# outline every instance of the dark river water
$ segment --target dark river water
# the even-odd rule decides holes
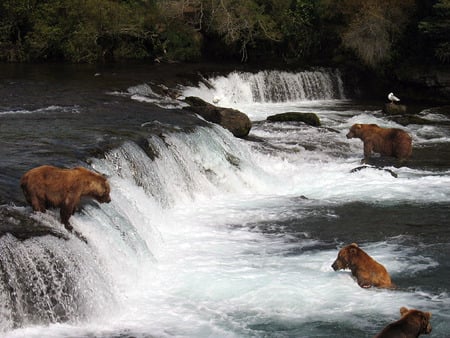
[[[363,102],[353,99],[338,70],[322,70],[290,72],[269,69],[259,72],[208,65],[140,65],[107,67],[54,65],[0,65],[0,337],[371,337],[400,316],[399,309],[404,306],[432,312],[432,337],[450,337],[450,106],[411,103],[411,108],[429,123],[400,125],[380,111],[387,98]],[[111,204],[85,203],[71,219],[72,226],[87,239],[87,244],[61,227],[57,210],[33,214],[19,187],[19,179],[28,169],[45,164],[67,167],[81,165],[106,174],[111,184]],[[354,171],[362,157],[362,141],[344,137],[352,123],[371,123],[405,129],[413,138],[413,157],[401,166],[392,161],[375,160],[377,166]],[[348,271],[334,272],[331,266],[340,248],[354,241],[388,269],[398,290],[360,289]],[[248,140],[236,139],[229,132],[184,110],[183,96],[192,96],[245,112],[254,123]],[[266,116],[288,111],[315,112],[323,125],[317,128],[296,122],[267,123]]]

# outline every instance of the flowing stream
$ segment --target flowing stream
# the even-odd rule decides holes
[[[420,116],[436,123],[403,127],[381,113],[384,97],[376,104],[352,100],[347,94],[339,72],[325,69],[305,72],[260,71],[256,73],[233,71],[223,75],[205,76],[199,84],[177,86],[180,96],[197,96],[212,103],[246,112],[253,124],[249,140],[235,139],[230,132],[180,110],[186,103],[154,92],[152,71],[106,72],[97,77],[89,70],[81,73],[63,69],[32,73],[11,70],[0,75],[0,180],[1,192],[0,221],[3,226],[46,227],[46,235],[18,238],[7,232],[0,237],[0,337],[370,337],[400,316],[399,309],[404,306],[432,312],[433,337],[448,337],[450,330],[450,220],[450,116],[448,107],[420,108]],[[46,163],[64,166],[83,165],[109,176],[112,202],[106,205],[87,201],[71,219],[71,225],[87,239],[87,244],[65,230],[59,222],[58,210],[34,214],[19,191],[18,179],[29,168]],[[404,128],[413,136],[414,157],[403,166],[386,165],[385,170],[370,168],[352,172],[362,158],[362,141],[344,137],[352,123],[376,123],[383,126]],[[354,241],[387,268],[398,290],[361,289],[348,271],[334,272],[331,266],[340,248]],[[300,123],[269,123],[266,116],[286,112],[316,112],[323,125],[317,128]]]

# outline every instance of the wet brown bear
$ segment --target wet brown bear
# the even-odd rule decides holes
[[[432,331],[431,322],[430,324],[431,312],[424,312],[414,309],[407,309],[405,306],[400,309],[401,318],[397,321],[392,323],[387,326],[378,334],[373,338],[412,338],[419,337],[420,334],[428,334]]]
[[[82,167],[78,167],[71,169],[63,169],[48,165],[44,165],[30,170],[21,177],[20,184],[27,202],[31,204],[34,211],[45,212],[47,208],[51,207],[60,208],[60,213],[61,221],[70,232],[72,228],[69,223],[69,219],[74,212],[82,197],[90,197],[94,198],[101,203],[110,203],[110,187],[105,177],[99,174]]]
[[[350,129],[349,133],[346,135],[348,139],[353,138],[358,138],[362,140],[364,144],[364,161],[368,160],[373,152],[378,153],[384,156],[394,157],[402,161],[408,159],[412,153],[412,140],[409,134],[403,130],[396,128],[382,128],[375,124],[354,124]]]
[[[339,250],[338,257],[332,265],[332,267],[335,271],[348,268],[351,270],[352,274],[357,280],[359,286],[365,288],[373,287],[388,288],[394,288],[395,286],[392,282],[390,276],[384,266],[374,260],[355,243],[353,243]]]

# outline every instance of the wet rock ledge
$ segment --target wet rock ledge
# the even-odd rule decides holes
[[[26,213],[22,212],[19,208],[11,206],[0,206],[0,238],[9,233],[18,239],[25,240],[33,237],[51,235],[57,237],[57,238],[68,239],[67,235],[53,228],[44,225],[33,219]]]
[[[235,137],[244,138],[249,134],[252,124],[247,115],[237,110],[230,108],[217,107],[197,97],[185,97],[185,102],[191,106],[182,109],[198,114],[206,120],[220,125],[231,132]]]

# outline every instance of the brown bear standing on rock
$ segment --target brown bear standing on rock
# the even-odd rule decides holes
[[[71,169],[63,169],[48,165],[44,165],[30,170],[21,177],[20,184],[27,202],[31,204],[34,211],[45,212],[47,208],[51,207],[60,208],[60,213],[61,221],[67,230],[72,231],[73,227],[69,223],[69,219],[74,212],[82,197],[90,197],[94,198],[100,203],[108,203],[111,201],[110,196],[110,187],[105,177],[99,174],[82,167],[78,167]]]
[[[428,334],[433,330],[430,323],[431,313],[429,312],[424,312],[414,309],[407,309],[405,306],[400,309],[401,318],[397,321],[392,323],[387,326],[378,334],[373,338],[413,338],[418,337],[422,334]]]
[[[332,265],[333,270],[350,269],[352,274],[357,280],[359,286],[363,288],[375,287],[384,288],[395,288],[395,285],[391,281],[390,276],[384,266],[374,260],[355,243],[353,243],[339,250],[338,257]]]
[[[408,133],[398,128],[382,128],[375,124],[354,124],[350,129],[349,133],[345,136],[349,139],[352,138],[358,138],[362,140],[364,144],[364,162],[368,160],[373,152],[381,154],[383,156],[395,157],[401,161],[408,159],[412,153],[412,139]]]

